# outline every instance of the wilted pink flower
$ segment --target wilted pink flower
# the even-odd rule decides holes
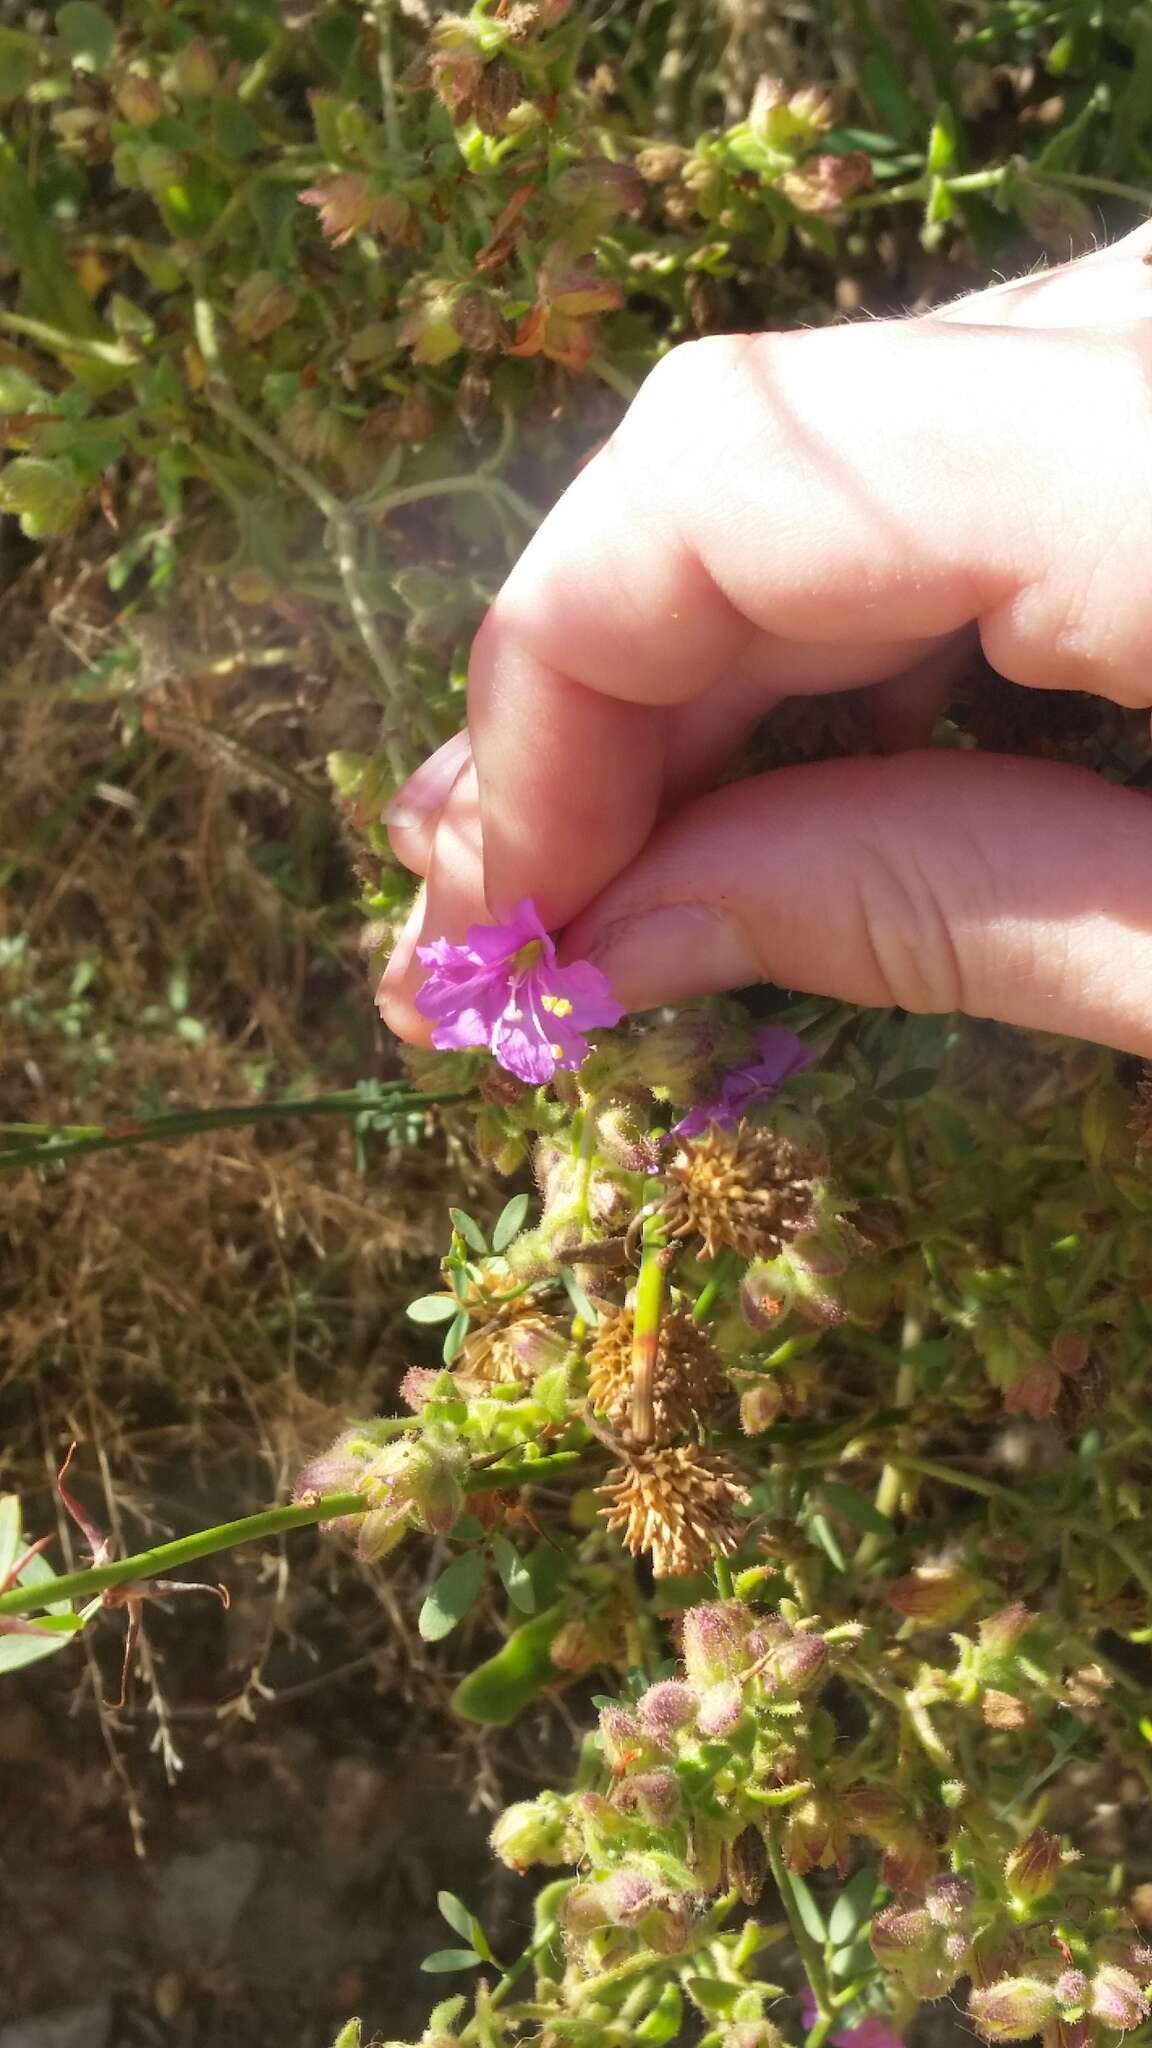
[[[828,2036],[835,2048],[903,2048],[903,2039],[889,2021],[880,2015],[871,2015],[855,2025],[841,2028]],[[816,2001],[810,1991],[805,1991],[801,1998],[801,2019],[806,2030],[813,2026],[818,2016]]]
[[[316,209],[323,234],[338,248],[361,232],[379,235],[386,240],[400,242],[410,239],[414,218],[410,204],[398,195],[376,191],[365,175],[356,171],[337,174],[324,184],[299,191],[299,201]]]
[[[693,1107],[674,1127],[674,1134],[683,1137],[698,1137],[714,1126],[732,1129],[751,1108],[773,1096],[786,1079],[813,1063],[814,1055],[793,1032],[785,1027],[773,1026],[762,1029],[758,1034],[756,1055],[723,1076],[718,1097],[711,1102]]]
[[[559,967],[554,943],[541,922],[531,899],[525,898],[507,923],[470,926],[463,945],[442,938],[416,949],[419,960],[431,971],[415,999],[420,1014],[434,1023],[433,1045],[440,1050],[486,1047],[505,1068],[527,1083],[538,1086],[551,1080],[558,1067],[576,1071],[588,1053],[586,1031],[616,1024],[623,1013],[601,971],[587,961]]]

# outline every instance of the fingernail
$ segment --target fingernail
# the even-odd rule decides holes
[[[381,822],[392,828],[415,829],[442,808],[471,754],[469,733],[465,730],[455,735],[424,762],[393,796],[381,812]]]
[[[765,971],[748,936],[724,911],[707,905],[671,905],[619,921],[588,947],[586,955],[607,975],[617,999],[632,1011],[751,984],[763,980]]]

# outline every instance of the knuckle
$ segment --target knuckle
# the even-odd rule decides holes
[[[875,840],[858,846],[853,870],[856,890],[856,908],[865,949],[880,993],[878,1000],[915,1013],[939,1013],[966,1009],[966,979],[949,912],[930,876],[905,847],[897,857]]]

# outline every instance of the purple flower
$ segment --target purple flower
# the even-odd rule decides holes
[[[844,2027],[830,2034],[828,2038],[835,2048],[904,2048],[903,2039],[882,2015],[870,2015],[855,2025]],[[811,1992],[806,1990],[801,1996],[801,2017],[805,2029],[811,2028],[818,2016],[816,2001]]]
[[[774,1095],[786,1079],[813,1063],[815,1056],[796,1034],[785,1027],[769,1026],[758,1032],[756,1055],[723,1076],[718,1097],[714,1101],[694,1107],[673,1127],[673,1135],[689,1138],[703,1135],[712,1125],[731,1129],[750,1108]]]
[[[487,1047],[503,1067],[531,1086],[548,1082],[558,1068],[578,1070],[587,1054],[586,1031],[616,1024],[624,1014],[601,971],[587,961],[558,966],[554,942],[542,924],[531,899],[522,900],[508,923],[470,926],[464,945],[442,938],[416,949],[419,960],[431,971],[414,1000],[420,1014],[435,1024],[431,1042],[440,1051]]]

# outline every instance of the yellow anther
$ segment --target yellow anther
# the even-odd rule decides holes
[[[559,1018],[565,1018],[571,1014],[573,1006],[571,1001],[565,997],[553,995],[546,995],[541,998],[542,1008]]]

